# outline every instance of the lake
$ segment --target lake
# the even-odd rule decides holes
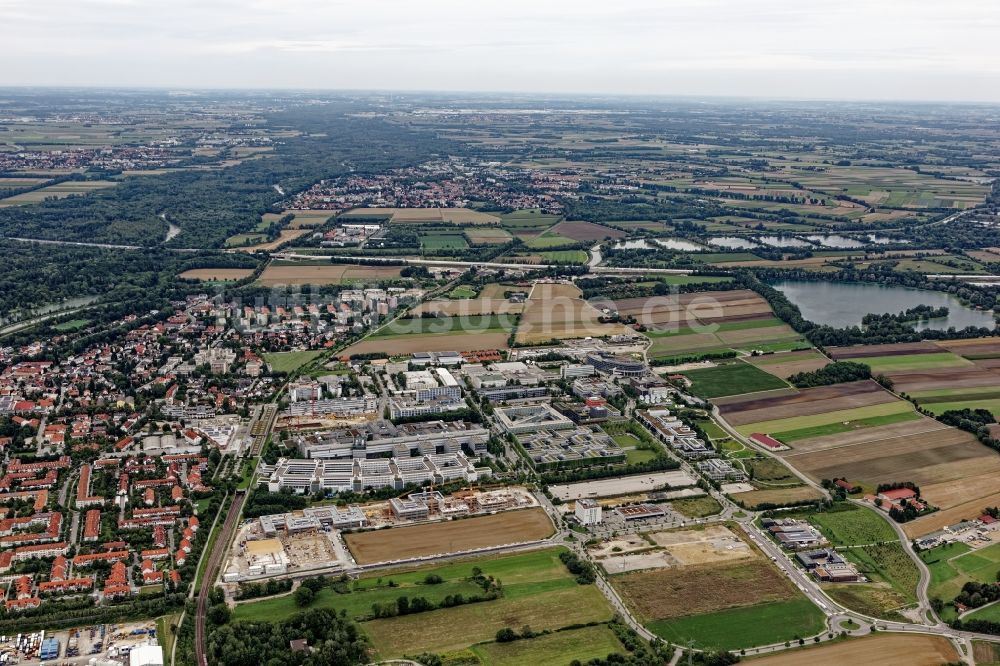
[[[754,239],[772,247],[785,247],[792,248],[811,247],[811,244],[798,238],[787,236],[770,236],[761,236]]]
[[[865,243],[853,238],[837,235],[809,235],[806,238],[824,247],[843,249],[854,249],[864,247]]]
[[[807,281],[786,280],[774,282],[771,286],[783,292],[790,301],[799,307],[804,318],[813,322],[839,328],[860,325],[863,316],[870,313],[875,314],[897,313],[919,305],[928,305],[934,307],[946,306],[950,309],[947,317],[914,324],[914,328],[944,330],[951,327],[960,329],[970,325],[992,328],[995,324],[991,312],[975,310],[964,305],[955,297],[946,293],[867,283],[846,283],[827,281]]]
[[[728,236],[721,237],[713,237],[707,240],[709,245],[735,250],[742,249],[754,249],[758,245],[744,238]]]
[[[704,249],[704,247],[695,243],[681,239],[671,238],[656,238],[654,242],[668,249],[686,252],[692,252]]]

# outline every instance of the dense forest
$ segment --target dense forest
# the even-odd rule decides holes
[[[46,200],[35,205],[0,208],[0,236],[151,246],[165,243],[167,224],[159,215],[165,214],[183,230],[167,245],[186,248],[219,248],[228,236],[252,229],[276,202],[284,198],[275,185],[288,193],[303,190],[319,180],[349,173],[373,173],[414,163],[435,152],[444,152],[452,144],[382,120],[347,118],[335,107],[313,110],[307,119],[285,113],[272,115],[271,121],[280,125],[293,119],[322,133],[283,139],[272,154],[223,169],[192,169],[155,176],[125,177],[117,186],[82,196]]]

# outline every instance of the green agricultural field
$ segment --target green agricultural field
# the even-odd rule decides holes
[[[662,282],[669,285],[708,284],[727,283],[732,281],[732,278],[720,276],[686,275],[670,275],[658,278]]]
[[[834,546],[857,546],[867,544],[885,542],[897,542],[898,538],[895,532],[885,519],[878,515],[874,510],[850,504],[837,504],[835,510],[813,513],[808,516],[808,520],[815,525]]]
[[[489,642],[473,646],[470,651],[481,660],[482,666],[521,666],[528,663],[534,666],[563,666],[575,660],[585,663],[591,659],[603,658],[612,653],[624,653],[624,649],[612,630],[605,624],[594,626],[555,632],[530,639],[504,643]]]
[[[581,250],[558,250],[554,251],[547,251],[539,252],[545,262],[565,264],[583,264],[587,262],[589,258],[588,252]]]
[[[486,315],[469,315],[461,317],[419,317],[395,320],[374,332],[368,337],[372,339],[391,338],[410,335],[422,335],[440,333],[453,333],[465,331],[472,333],[482,333],[506,330],[503,324],[507,318],[496,314]]]
[[[920,419],[921,415],[914,411],[907,411],[898,413],[868,418],[855,419],[818,426],[771,433],[772,436],[788,445],[799,440],[841,433],[863,428],[887,425]]]
[[[533,238],[529,240],[525,243],[527,247],[534,249],[544,249],[576,244],[578,242],[570,238],[554,233],[546,232],[541,235]]]
[[[920,402],[920,406],[929,411],[934,415],[938,415],[950,410],[975,409],[984,409],[989,411],[995,415],[1000,415],[1000,397],[995,399],[975,400],[965,400],[953,402],[940,402],[927,404]]]
[[[691,255],[694,260],[708,264],[735,262],[745,262],[762,261],[760,257],[748,252],[735,252],[731,253],[694,253]]]
[[[913,412],[912,404],[901,400],[893,402],[809,415],[771,420],[737,426],[736,430],[745,435],[755,432],[770,433],[777,433],[802,430],[836,423],[840,423],[904,413]]]
[[[728,437],[727,433],[716,423],[711,420],[698,420],[696,423],[710,440],[720,439]]]
[[[461,234],[426,234],[420,236],[421,248],[428,251],[458,249],[467,249],[469,245],[465,237]]]
[[[319,350],[305,351],[281,352],[263,354],[263,360],[276,372],[282,372],[289,373],[294,371],[311,361],[323,352]]]
[[[561,220],[561,216],[543,213],[537,209],[529,209],[515,211],[501,216],[501,226],[510,229],[526,230],[531,229],[540,230],[549,228]]]
[[[226,239],[224,243],[225,247],[239,247],[261,243],[265,242],[267,239],[266,235],[258,233],[249,233],[247,234],[237,234]]]
[[[799,598],[792,600],[767,603],[672,619],[651,622],[647,626],[652,632],[668,641],[683,645],[693,640],[698,649],[733,650],[811,637],[825,628],[824,615],[809,599]]]
[[[710,368],[687,371],[683,374],[691,381],[691,392],[702,398],[711,398],[784,388],[789,387],[786,382],[749,364],[738,361]]]
[[[905,371],[954,367],[972,367],[971,362],[951,352],[941,352],[937,353],[902,355],[865,358],[861,360],[870,367],[873,373],[898,371]]]

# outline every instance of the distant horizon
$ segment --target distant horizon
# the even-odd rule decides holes
[[[621,0],[615,4],[588,0],[508,0],[504,3],[470,3],[459,0],[370,0],[365,3],[319,0],[0,0],[0,39],[8,59],[18,61],[0,72],[0,86],[77,86],[111,88],[456,91],[519,91],[527,94],[760,98],[778,100],[1000,103],[1000,6],[990,0],[815,0],[806,4],[795,0]]]
[[[200,94],[216,92],[261,94],[276,93],[311,93],[379,95],[428,95],[481,97],[512,96],[527,100],[556,99],[578,100],[590,99],[670,101],[704,102],[807,103],[840,104],[867,104],[1000,107],[1000,99],[963,99],[945,100],[941,99],[803,97],[708,94],[597,92],[578,91],[552,92],[516,90],[462,89],[412,89],[291,87],[271,86],[265,87],[187,86],[111,84],[0,84],[0,91],[57,91],[132,92],[187,93]]]

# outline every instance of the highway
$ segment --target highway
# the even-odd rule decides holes
[[[472,267],[483,268],[529,270],[543,270],[553,268],[567,268],[563,265],[490,262],[470,262],[466,261],[392,257],[380,262],[370,257],[365,257],[365,263],[380,263],[392,265],[420,265],[467,269]],[[594,266],[590,268],[591,273],[612,274],[656,274],[673,275],[680,274],[684,275],[692,273],[694,269],[637,268]],[[357,261],[360,257],[347,255],[324,255],[302,254],[287,252],[275,252],[270,255],[272,259],[301,259],[319,261]]]

